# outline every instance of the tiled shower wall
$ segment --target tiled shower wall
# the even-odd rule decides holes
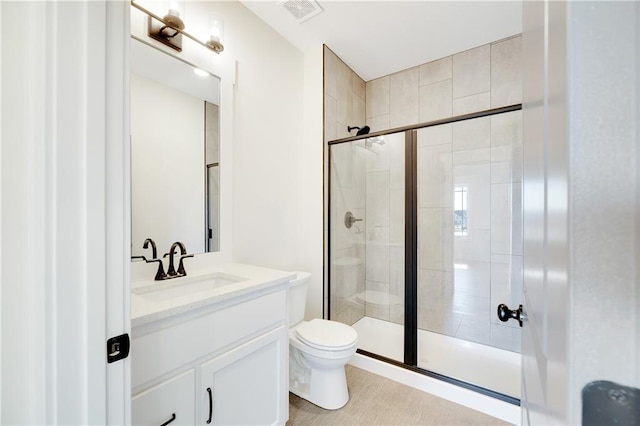
[[[365,258],[365,230],[362,222],[356,222],[349,230],[344,224],[344,215],[348,210],[357,218],[365,218],[365,181],[366,159],[360,149],[349,144],[335,146],[332,151],[331,162],[330,236],[331,242],[329,265],[331,280],[330,318],[352,325],[365,315],[364,304],[357,299],[356,294],[362,294],[365,288]],[[324,142],[348,136],[347,126],[363,126],[365,121],[365,82],[329,49],[324,46]],[[324,158],[329,158],[327,149]]]
[[[518,304],[521,284],[521,137],[520,112],[437,127],[419,132],[419,328],[514,350],[519,349],[519,334],[512,324],[497,323],[494,311],[498,303]],[[365,83],[365,106],[366,123],[373,132],[521,102],[521,73],[520,58],[521,36],[479,47]],[[359,268],[356,294],[362,294],[363,284],[378,297],[387,291],[388,310],[377,303],[367,304],[362,314],[403,324],[402,306],[394,306],[395,301],[403,299],[403,237],[404,215],[397,206],[403,206],[404,188],[394,177],[403,170],[402,144],[388,140],[384,146],[372,146],[375,156],[356,146],[340,147],[342,167],[332,167],[332,204],[339,193],[343,204],[363,208],[364,232],[357,234],[335,229],[343,211],[332,206],[332,231],[343,235],[332,240],[332,261],[348,257],[365,260],[365,269]],[[343,87],[348,87],[346,66],[326,48],[325,55],[325,140],[347,136],[341,129],[336,111],[339,104],[348,105],[348,99],[338,101],[335,97],[343,96],[333,76],[342,74]],[[453,237],[452,208],[452,185],[473,182],[474,191],[470,192],[469,233],[465,238]],[[359,107],[354,106],[354,92],[361,93],[360,83],[354,90],[353,79],[356,74],[351,74],[351,90],[346,92],[352,103],[350,120],[359,125]],[[362,300],[349,292],[342,293],[346,301]],[[333,279],[341,274],[332,268],[332,291],[338,285]],[[345,319],[348,324],[360,318],[352,313]],[[359,305],[335,301],[347,312],[346,306]],[[363,186],[358,189],[354,183],[354,177]],[[332,307],[332,319],[340,319]],[[327,72],[330,66],[340,71]]]

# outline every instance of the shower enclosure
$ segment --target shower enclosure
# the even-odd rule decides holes
[[[516,403],[520,397],[520,327],[516,321],[502,323],[496,315],[497,306],[503,303],[514,309],[520,304],[522,279],[521,198],[522,152],[521,105],[515,105],[362,136],[329,141],[329,318],[352,325],[359,333],[359,352]]]

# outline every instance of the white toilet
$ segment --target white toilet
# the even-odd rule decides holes
[[[355,353],[357,348],[357,332],[351,327],[342,323],[320,319],[313,319],[309,321],[303,321],[304,317],[307,289],[311,274],[304,272],[297,272],[297,278],[290,282],[289,307],[289,391],[325,409],[337,409],[343,407],[349,400],[345,371],[345,366]]]

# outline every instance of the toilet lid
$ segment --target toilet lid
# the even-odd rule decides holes
[[[357,332],[351,327],[339,322],[320,319],[314,319],[306,323],[301,324],[296,330],[297,337],[308,345],[319,349],[330,350],[341,350],[352,346],[357,340]]]

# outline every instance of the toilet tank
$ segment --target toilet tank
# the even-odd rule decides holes
[[[296,272],[297,277],[290,281],[289,292],[289,326],[291,327],[304,320],[307,292],[311,274],[307,272]]]

